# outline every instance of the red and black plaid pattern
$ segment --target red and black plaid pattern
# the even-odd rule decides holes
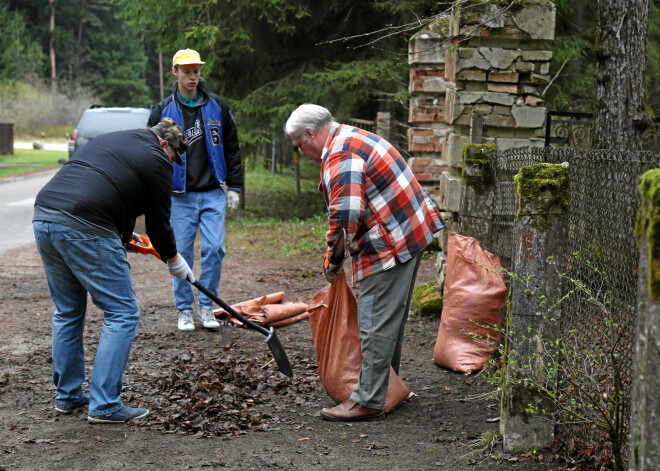
[[[346,244],[353,260],[353,283],[393,267],[397,258],[401,262],[408,261],[425,248],[430,242],[434,233],[447,227],[437,208],[415,178],[407,164],[398,151],[385,140],[374,134],[355,127],[333,123],[323,151],[320,190],[324,194],[329,214],[329,229],[326,236],[330,252],[345,228],[347,237]]]

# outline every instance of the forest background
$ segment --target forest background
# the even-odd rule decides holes
[[[0,4],[0,122],[13,122],[15,134],[60,137],[72,132],[80,113],[90,105],[149,107],[172,92],[171,56],[180,48],[196,48],[206,62],[201,71],[213,91],[229,101],[238,123],[240,138],[246,162],[254,162],[275,135],[281,136],[281,129],[291,111],[302,102],[316,102],[329,108],[336,116],[373,120],[378,111],[389,111],[396,121],[408,122],[408,42],[411,36],[446,12],[453,3],[424,0],[329,0],[321,3],[311,0],[169,0],[3,0]],[[556,39],[546,45],[554,53],[550,73],[553,78],[543,97],[549,110],[595,112],[594,86],[596,67],[594,45],[597,32],[597,10],[594,0],[556,0],[557,14]],[[660,0],[650,0],[645,86],[645,108],[653,118],[660,116]]]

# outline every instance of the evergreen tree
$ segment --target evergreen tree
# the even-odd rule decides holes
[[[20,11],[10,10],[9,5],[0,2],[0,80],[23,81],[28,77],[39,77],[45,58],[39,46],[32,41],[29,32],[27,21]]]
[[[382,40],[369,44],[372,38],[363,34],[382,30],[389,25],[403,25],[429,15],[441,6],[438,2],[425,0],[410,1],[374,0],[351,2],[344,0],[331,0],[321,3],[308,0],[254,0],[235,3],[224,1],[211,3],[200,0],[172,0],[165,5],[157,0],[112,0],[122,6],[123,17],[150,38],[155,39],[165,58],[166,94],[172,82],[170,59],[176,50],[189,47],[198,50],[206,62],[201,72],[212,88],[229,100],[238,117],[239,132],[242,142],[255,145],[271,141],[273,131],[280,135],[282,124],[297,105],[304,102],[315,102],[328,107],[339,117],[351,116],[373,119],[378,110],[391,111],[395,118],[406,121],[407,115],[407,87],[408,73],[407,57],[408,41],[415,29],[394,34],[384,34]]]

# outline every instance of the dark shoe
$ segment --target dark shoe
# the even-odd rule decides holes
[[[331,408],[322,408],[321,415],[323,419],[335,421],[358,421],[378,419],[384,417],[384,411],[365,407],[360,405],[351,399],[341,404]]]
[[[132,408],[127,406],[123,406],[122,409],[110,414],[100,415],[88,416],[87,420],[91,423],[122,423],[128,421],[126,420],[143,418],[149,414],[149,410],[145,408]]]
[[[55,410],[59,413],[63,414],[67,414],[71,413],[74,409],[85,406],[89,405],[89,398],[87,395],[83,395],[83,397],[73,400],[58,403],[56,402]]]

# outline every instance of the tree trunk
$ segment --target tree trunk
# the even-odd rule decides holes
[[[603,149],[641,150],[643,128],[650,124],[650,118],[643,108],[644,86],[644,78],[649,12],[649,0],[598,0],[597,36],[595,50],[597,60],[596,87],[596,118],[593,147]]]
[[[50,27],[49,29],[50,33],[49,46],[51,65],[51,83],[54,87],[56,76],[56,59],[54,45],[55,14],[54,0],[49,0],[50,10]]]
[[[81,0],[80,7],[80,18],[78,28],[78,34],[77,39],[78,47],[76,53],[76,64],[79,68],[81,61],[81,56],[83,49],[82,41],[83,33],[83,22],[85,14],[87,8],[86,4],[86,0]]]
[[[159,75],[160,97],[160,101],[164,100],[164,87],[163,66],[163,57],[162,52],[158,52],[159,71]]]

